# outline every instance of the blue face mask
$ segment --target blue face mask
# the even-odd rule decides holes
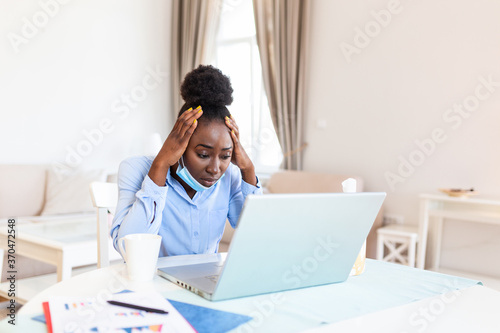
[[[212,185],[209,187],[204,186],[197,181],[189,172],[187,168],[185,167],[183,159],[183,156],[181,156],[176,173],[186,184],[196,191],[199,192],[209,189],[215,186],[224,176],[224,174]]]

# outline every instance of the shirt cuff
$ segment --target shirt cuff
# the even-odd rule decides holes
[[[262,194],[262,188],[259,180],[257,176],[257,183],[255,186],[247,183],[243,180],[241,182],[241,190],[244,197],[245,197],[250,194]]]

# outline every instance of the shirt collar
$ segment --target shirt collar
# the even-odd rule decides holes
[[[189,197],[184,188],[172,175],[171,173],[171,169],[169,168],[167,173],[166,184],[170,187],[175,191],[183,198],[188,202],[194,205],[197,205],[197,203],[206,191],[207,192],[212,190],[212,189],[205,191],[201,192],[196,192],[192,199]]]

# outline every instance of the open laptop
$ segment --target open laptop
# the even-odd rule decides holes
[[[247,197],[225,261],[202,263],[170,267],[161,267],[157,270],[159,275],[209,300],[214,301],[320,285],[341,282],[346,280],[385,198],[385,193],[364,193],[270,194]]]

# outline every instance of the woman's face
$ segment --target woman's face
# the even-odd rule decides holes
[[[229,128],[222,122],[214,121],[208,122],[200,121],[191,138],[184,154],[184,161],[185,165],[191,174],[198,182],[204,186],[209,187],[215,183],[219,179],[229,166],[233,149],[233,143],[229,132]]]

